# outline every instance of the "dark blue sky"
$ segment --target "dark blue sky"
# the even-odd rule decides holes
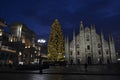
[[[119,42],[120,40],[120,0],[0,0],[0,17],[2,17],[7,23],[9,25],[13,22],[22,22],[28,26],[31,29],[36,32],[37,36],[38,34],[40,38],[48,38],[50,32],[51,26],[55,18],[56,20],[56,18],[60,21],[63,31],[64,35],[68,35],[69,33],[69,38],[71,34],[72,36],[72,32],[74,28],[78,33],[79,25],[80,21],[82,20],[85,26],[91,26],[89,25],[94,24],[96,25],[96,29],[99,34],[101,30],[102,30],[106,37],[110,32],[114,36],[117,42]],[[119,45],[120,47],[120,42]]]

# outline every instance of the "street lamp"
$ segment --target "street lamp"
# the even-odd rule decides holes
[[[41,65],[42,61],[42,56],[40,52],[42,44],[43,44],[47,41],[44,39],[38,39],[38,41],[37,41],[40,47],[39,48],[39,55],[40,53],[39,58],[39,69],[41,75],[42,73],[42,63]]]
[[[41,55],[42,56],[40,52],[41,50],[42,45],[47,42],[46,41],[45,39],[38,39],[37,41],[39,46],[38,48],[39,54],[38,55],[41,59]],[[39,62],[40,64],[40,60],[39,58]]]

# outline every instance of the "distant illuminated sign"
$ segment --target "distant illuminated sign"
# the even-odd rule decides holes
[[[21,65],[25,64],[23,62],[19,62],[20,66]]]
[[[47,41],[44,39],[38,39],[38,41],[36,42],[41,43],[45,43]]]

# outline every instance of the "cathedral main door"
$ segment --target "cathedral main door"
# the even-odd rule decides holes
[[[87,62],[88,64],[92,64],[92,58],[89,56],[88,55]]]

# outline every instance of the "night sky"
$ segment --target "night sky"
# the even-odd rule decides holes
[[[58,19],[61,25],[63,30],[64,36],[68,35],[71,39],[72,35],[72,31],[75,30],[77,35],[77,32],[78,34],[80,21],[83,21],[85,28],[86,26],[90,27],[91,24],[95,24],[96,26],[97,33],[100,33],[101,31],[105,34],[105,38],[107,38],[110,33],[113,35],[117,44],[117,49],[120,45],[120,0],[0,0],[0,17],[4,19],[9,26],[12,22],[21,22],[25,24],[32,30],[37,34],[37,37],[42,38],[48,39],[49,34],[50,32],[51,26],[53,22],[56,18]]]

